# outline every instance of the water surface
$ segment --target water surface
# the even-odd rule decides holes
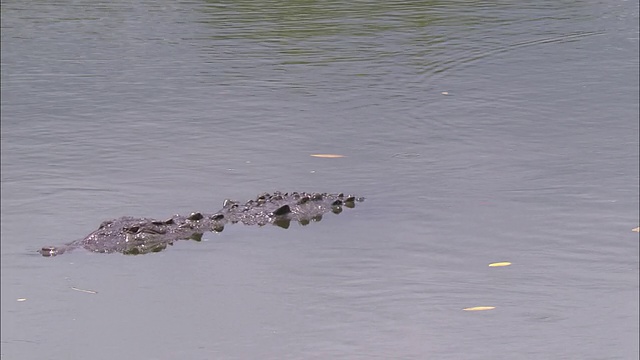
[[[638,82],[638,3],[625,1],[545,1],[528,4],[465,2],[233,2],[89,2],[77,1],[27,3],[6,0],[2,5],[2,143],[2,265],[2,356],[7,358],[274,359],[427,359],[638,359],[638,235],[630,230],[639,225]],[[263,191],[341,191],[367,197],[356,208],[314,224],[289,228],[229,226],[220,234],[206,234],[203,242],[181,242],[161,253],[143,256],[102,255],[77,252],[53,258],[40,258],[36,249],[82,238],[105,220],[125,215],[163,218],[175,213],[218,210],[225,198],[246,200]],[[338,160],[309,157],[319,152],[346,155]],[[461,311],[472,306],[496,306],[486,313]],[[510,268],[488,268],[495,261],[512,261]]]

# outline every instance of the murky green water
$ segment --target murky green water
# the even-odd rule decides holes
[[[482,359],[493,358],[554,359],[632,359],[638,357],[638,235],[630,230],[639,225],[638,82],[638,4],[633,2],[545,1],[525,4],[472,2],[155,2],[4,2],[1,11],[2,342],[2,358],[279,359]],[[220,234],[206,234],[203,242],[181,242],[162,253],[135,257],[78,253],[42,259],[35,250],[81,238],[105,220],[125,215],[163,218],[175,213],[218,210],[225,198],[242,200],[272,190],[345,192],[365,196],[368,200],[343,214],[287,230],[233,225]],[[473,306],[496,306],[482,313],[461,311]],[[310,154],[345,154],[339,159],[313,158]],[[489,268],[488,263],[511,261],[509,268]]]

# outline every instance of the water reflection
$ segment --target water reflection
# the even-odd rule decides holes
[[[520,47],[550,42],[563,42],[594,33],[593,28],[576,28],[574,32],[568,34],[565,28],[548,26],[552,23],[583,16],[581,2],[570,1],[558,2],[547,1],[524,4],[492,3],[477,1],[448,2],[444,1],[375,2],[367,1],[357,3],[338,1],[315,3],[300,1],[274,2],[236,2],[224,4],[208,1],[202,11],[206,16],[200,20],[213,30],[207,37],[213,41],[212,47],[224,47],[227,51],[214,53],[218,56],[233,56],[234,52],[243,53],[247,51],[266,54],[274,50],[280,54],[279,59],[265,58],[283,65],[309,64],[314,65],[325,65],[329,63],[359,61],[369,66],[372,60],[377,60],[379,65],[393,65],[387,61],[410,64],[419,68],[420,73],[439,73],[452,67],[451,63],[459,65]],[[233,41],[233,48],[226,48],[227,40],[243,40],[247,43]]]

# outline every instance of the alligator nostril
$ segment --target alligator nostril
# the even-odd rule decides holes
[[[38,251],[42,256],[48,257],[57,255],[58,251],[56,248],[56,247],[51,246],[48,246],[44,247]]]

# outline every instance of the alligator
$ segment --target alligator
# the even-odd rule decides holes
[[[201,241],[204,232],[221,232],[226,224],[242,223],[246,225],[256,225],[261,226],[272,224],[287,229],[292,221],[305,225],[313,221],[320,221],[325,213],[331,212],[337,214],[343,211],[343,207],[352,208],[365,198],[342,194],[295,192],[287,193],[276,192],[262,194],[244,204],[226,199],[221,210],[212,214],[194,212],[187,216],[175,215],[165,220],[158,220],[147,218],[123,217],[103,222],[97,229],[82,239],[71,242],[61,246],[45,246],[37,252],[46,257],[55,256],[79,248],[98,253],[120,253],[130,255],[148,254],[164,250],[178,240],[190,240]]]

